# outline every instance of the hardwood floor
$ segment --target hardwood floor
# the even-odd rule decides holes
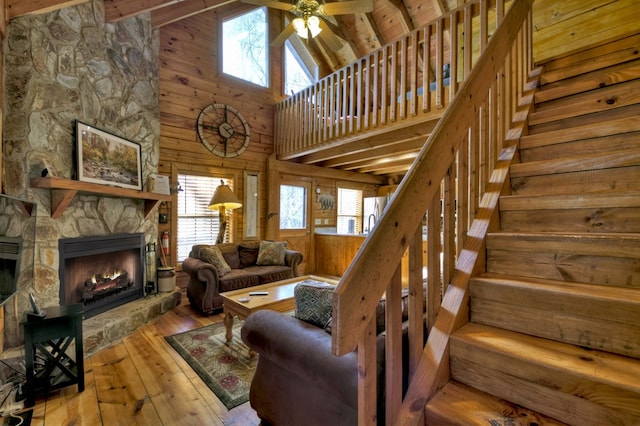
[[[222,321],[222,314],[204,318],[189,307],[187,299],[183,299],[181,305],[107,348],[85,359],[85,391],[78,394],[76,386],[71,386],[36,400],[31,425],[45,425],[241,425],[245,426],[258,425],[259,419],[247,403],[228,411],[217,397],[165,340],[164,336],[170,335]]]

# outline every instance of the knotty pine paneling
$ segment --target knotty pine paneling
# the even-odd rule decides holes
[[[172,171],[209,175],[218,173],[235,178],[234,192],[240,199],[244,199],[244,170],[260,172],[259,193],[259,205],[260,229],[264,235],[268,192],[266,166],[267,158],[273,153],[273,105],[281,100],[281,69],[279,52],[271,52],[270,76],[272,88],[264,88],[224,75],[218,68],[218,23],[220,19],[246,6],[231,5],[193,16],[159,29],[160,49],[160,67],[159,78],[161,131],[159,173],[171,176]],[[250,127],[251,141],[248,149],[237,158],[225,159],[210,153],[201,143],[196,132],[196,120],[201,109],[212,102],[232,105],[242,113]],[[239,208],[234,216],[235,240],[242,240],[243,209]]]
[[[574,0],[563,2],[558,2],[554,0],[536,0],[533,7],[534,25],[533,37],[534,45],[534,61],[538,62],[559,57],[592,45],[603,44],[610,40],[626,35],[636,33],[640,27],[640,22],[637,18],[638,5],[636,0],[598,1],[584,1]]]

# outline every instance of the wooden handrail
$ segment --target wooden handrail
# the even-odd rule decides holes
[[[303,153],[308,158],[314,157],[314,152],[344,143],[366,133],[370,135],[442,116],[392,198],[374,231],[367,238],[336,288],[333,306],[333,353],[339,355],[358,349],[359,375],[358,416],[360,424],[375,424],[380,413],[376,413],[376,385],[375,314],[379,299],[386,291],[385,423],[390,424],[415,424],[420,418],[429,397],[448,380],[448,346],[451,333],[469,319],[466,305],[468,280],[483,264],[485,235],[489,229],[526,116],[533,98],[524,106],[519,106],[532,68],[531,9],[533,1],[475,0],[334,73],[276,106],[276,152],[278,159],[291,159]],[[402,314],[400,310],[400,288],[405,283],[409,289],[409,354],[402,354]],[[409,389],[402,399],[403,359],[409,360]],[[427,260],[423,266],[423,224],[426,224]],[[445,79],[444,64],[448,60],[450,79]],[[426,344],[423,329],[429,330]],[[445,46],[449,46],[451,52],[445,56]],[[403,265],[401,260],[405,254],[408,261]],[[423,267],[427,270],[426,289]]]
[[[494,16],[500,23],[479,59],[459,88],[456,95],[393,196],[378,224],[366,240],[338,285],[334,294],[333,325],[333,351],[337,356],[358,348],[360,365],[359,390],[359,423],[372,425],[376,417],[369,411],[376,406],[369,389],[376,383],[370,367],[375,364],[375,347],[371,342],[372,325],[379,299],[386,290],[387,306],[398,305],[402,275],[400,264],[404,253],[409,248],[410,273],[408,278],[410,323],[409,330],[411,385],[402,403],[402,385],[397,381],[402,375],[402,356],[398,356],[402,317],[397,309],[387,309],[386,402],[385,420],[389,424],[415,424],[434,390],[448,380],[448,343],[451,333],[469,318],[465,309],[468,283],[483,255],[483,244],[518,139],[524,127],[523,122],[510,130],[522,117],[514,118],[531,68],[531,9],[533,0],[513,2],[503,22],[504,2],[498,0]],[[425,347],[421,323],[423,309],[422,286],[422,252],[418,256],[417,243],[422,243],[422,224],[425,213],[427,217],[427,238],[429,257],[427,264],[427,325],[430,330]],[[480,34],[487,34],[487,1],[480,1]],[[401,76],[395,76],[402,91],[406,84]],[[420,359],[416,360],[418,348],[422,348]],[[392,83],[391,93],[397,93]]]
[[[488,114],[487,107],[482,108],[493,83],[518,34],[521,25],[530,9],[532,0],[515,3],[508,18],[502,23],[491,40],[491,50],[484,53],[463,84],[459,92],[428,139],[413,165],[396,190],[378,224],[362,246],[336,289],[334,308],[334,323],[342,332],[333,334],[334,352],[340,355],[354,350],[358,340],[380,297],[384,291],[412,238],[416,227],[420,224],[434,197],[440,189],[442,181],[467,137],[479,111]],[[485,173],[487,179],[492,168],[484,167],[490,171]],[[484,141],[488,135],[479,134]],[[477,132],[482,132],[486,129],[472,129]]]

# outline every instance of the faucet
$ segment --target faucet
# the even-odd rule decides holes
[[[369,233],[371,232],[373,227],[374,225],[375,226],[377,219],[376,215],[372,213],[372,214],[369,215],[368,220],[367,229],[367,233]],[[371,221],[373,218],[373,225],[372,227],[371,222]]]

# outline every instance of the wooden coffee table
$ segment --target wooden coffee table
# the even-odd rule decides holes
[[[232,340],[232,329],[235,315],[240,319],[246,319],[251,313],[264,309],[269,309],[281,312],[287,312],[295,309],[294,293],[294,289],[297,284],[306,280],[311,280],[329,283],[334,285],[338,283],[336,280],[312,275],[306,275],[265,284],[222,293],[220,295],[223,300],[224,323],[226,328],[226,340],[229,344]],[[249,295],[255,292],[267,292],[267,295]]]

